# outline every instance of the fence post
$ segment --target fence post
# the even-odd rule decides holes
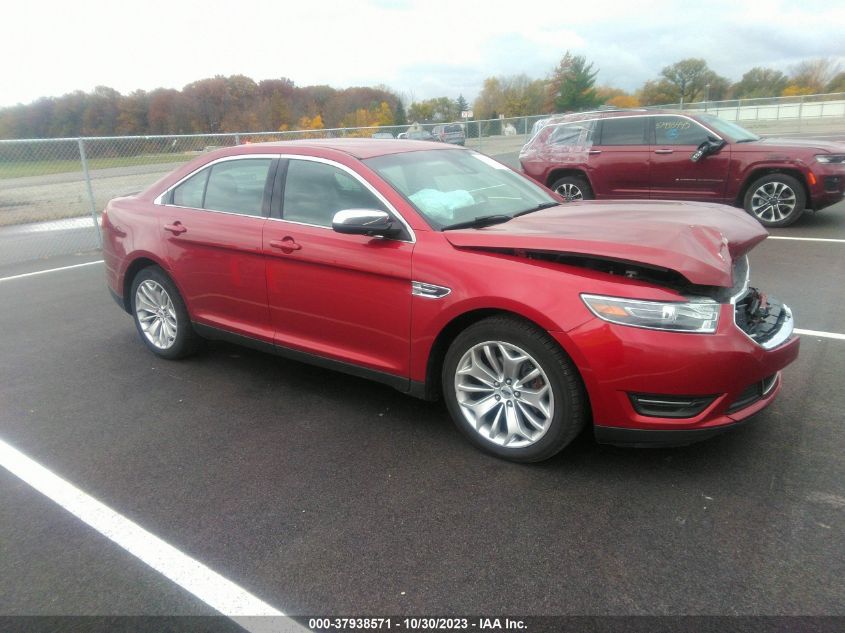
[[[481,122],[477,121],[478,134],[478,138],[479,146],[478,144],[479,151],[481,150],[482,146],[482,135]]]
[[[804,99],[804,95],[801,95],[799,100],[798,121],[798,130],[800,133],[802,129],[803,107]]]
[[[235,135],[235,144],[236,146],[240,145],[240,136],[237,132]]]
[[[77,138],[78,145],[84,178],[86,183],[87,192],[89,200],[91,215],[93,222],[99,248],[102,248],[102,239],[96,211],[96,203],[94,197],[85,149],[83,138]]]

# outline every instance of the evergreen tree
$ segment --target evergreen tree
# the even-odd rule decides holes
[[[593,70],[593,63],[587,63],[585,56],[574,56],[568,50],[554,71],[551,82],[551,107],[557,112],[584,110],[594,108],[601,104],[602,100],[596,93],[594,86],[598,70]]]

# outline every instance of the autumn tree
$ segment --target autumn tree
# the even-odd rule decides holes
[[[741,80],[732,85],[731,92],[734,98],[757,98],[778,96],[786,88],[788,80],[785,74],[772,68],[756,67],[743,74]]]
[[[789,89],[792,94],[815,94],[824,92],[828,85],[841,69],[840,63],[831,58],[818,58],[811,60],[805,60],[793,67],[788,85],[784,92]]]
[[[826,87],[825,90],[830,93],[833,92],[845,92],[845,71],[839,73],[834,77],[833,77]]]
[[[567,51],[553,72],[550,82],[549,98],[547,102],[548,109],[558,112],[564,112],[591,109],[597,107],[601,102],[594,88],[595,80],[599,69],[593,70],[593,63],[587,63],[586,57],[574,55]]]

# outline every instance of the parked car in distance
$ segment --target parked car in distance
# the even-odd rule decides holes
[[[419,398],[443,400],[457,426],[477,447],[514,461],[538,461],[556,454],[588,424],[599,441],[620,444],[686,444],[723,431],[770,405],[782,386],[781,372],[799,354],[790,308],[750,285],[747,253],[768,235],[758,222],[741,211],[723,205],[650,201],[613,201],[563,205],[560,197],[483,154],[442,143],[348,138],[242,145],[201,155],[137,195],[110,200],[102,218],[107,285],[118,305],[132,316],[143,345],[162,359],[177,359],[194,351],[202,338],[225,340],[380,381]]]
[[[456,123],[454,124],[437,125],[432,128],[431,132],[434,140],[463,146],[465,143],[465,133],[462,125]]]
[[[794,223],[807,208],[817,211],[840,201],[845,193],[845,144],[814,140],[761,138],[734,123],[703,112],[644,110],[615,110],[554,117],[522,148],[519,159],[525,174],[551,188],[568,200],[645,198],[708,201],[742,207],[767,227],[782,227]]]
[[[371,138],[376,139],[393,139],[394,135],[390,132],[376,132],[371,135]]]
[[[396,137],[400,139],[414,140],[433,141],[434,139],[433,135],[428,131],[424,129],[411,129],[406,132],[401,133]]]

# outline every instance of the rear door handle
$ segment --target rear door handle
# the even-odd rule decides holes
[[[286,253],[290,253],[294,251],[299,250],[302,248],[292,237],[287,236],[281,240],[272,240],[268,243],[272,248],[276,248],[281,250]]]
[[[658,149],[653,153],[658,154],[672,154],[674,150],[670,149]]]
[[[601,154],[601,150],[595,149],[590,149],[592,150],[588,150],[588,154],[591,155],[596,155]]]
[[[165,231],[168,231],[175,235],[178,235],[186,232],[187,228],[183,226],[180,221],[175,221],[174,223],[168,224],[163,227]]]

